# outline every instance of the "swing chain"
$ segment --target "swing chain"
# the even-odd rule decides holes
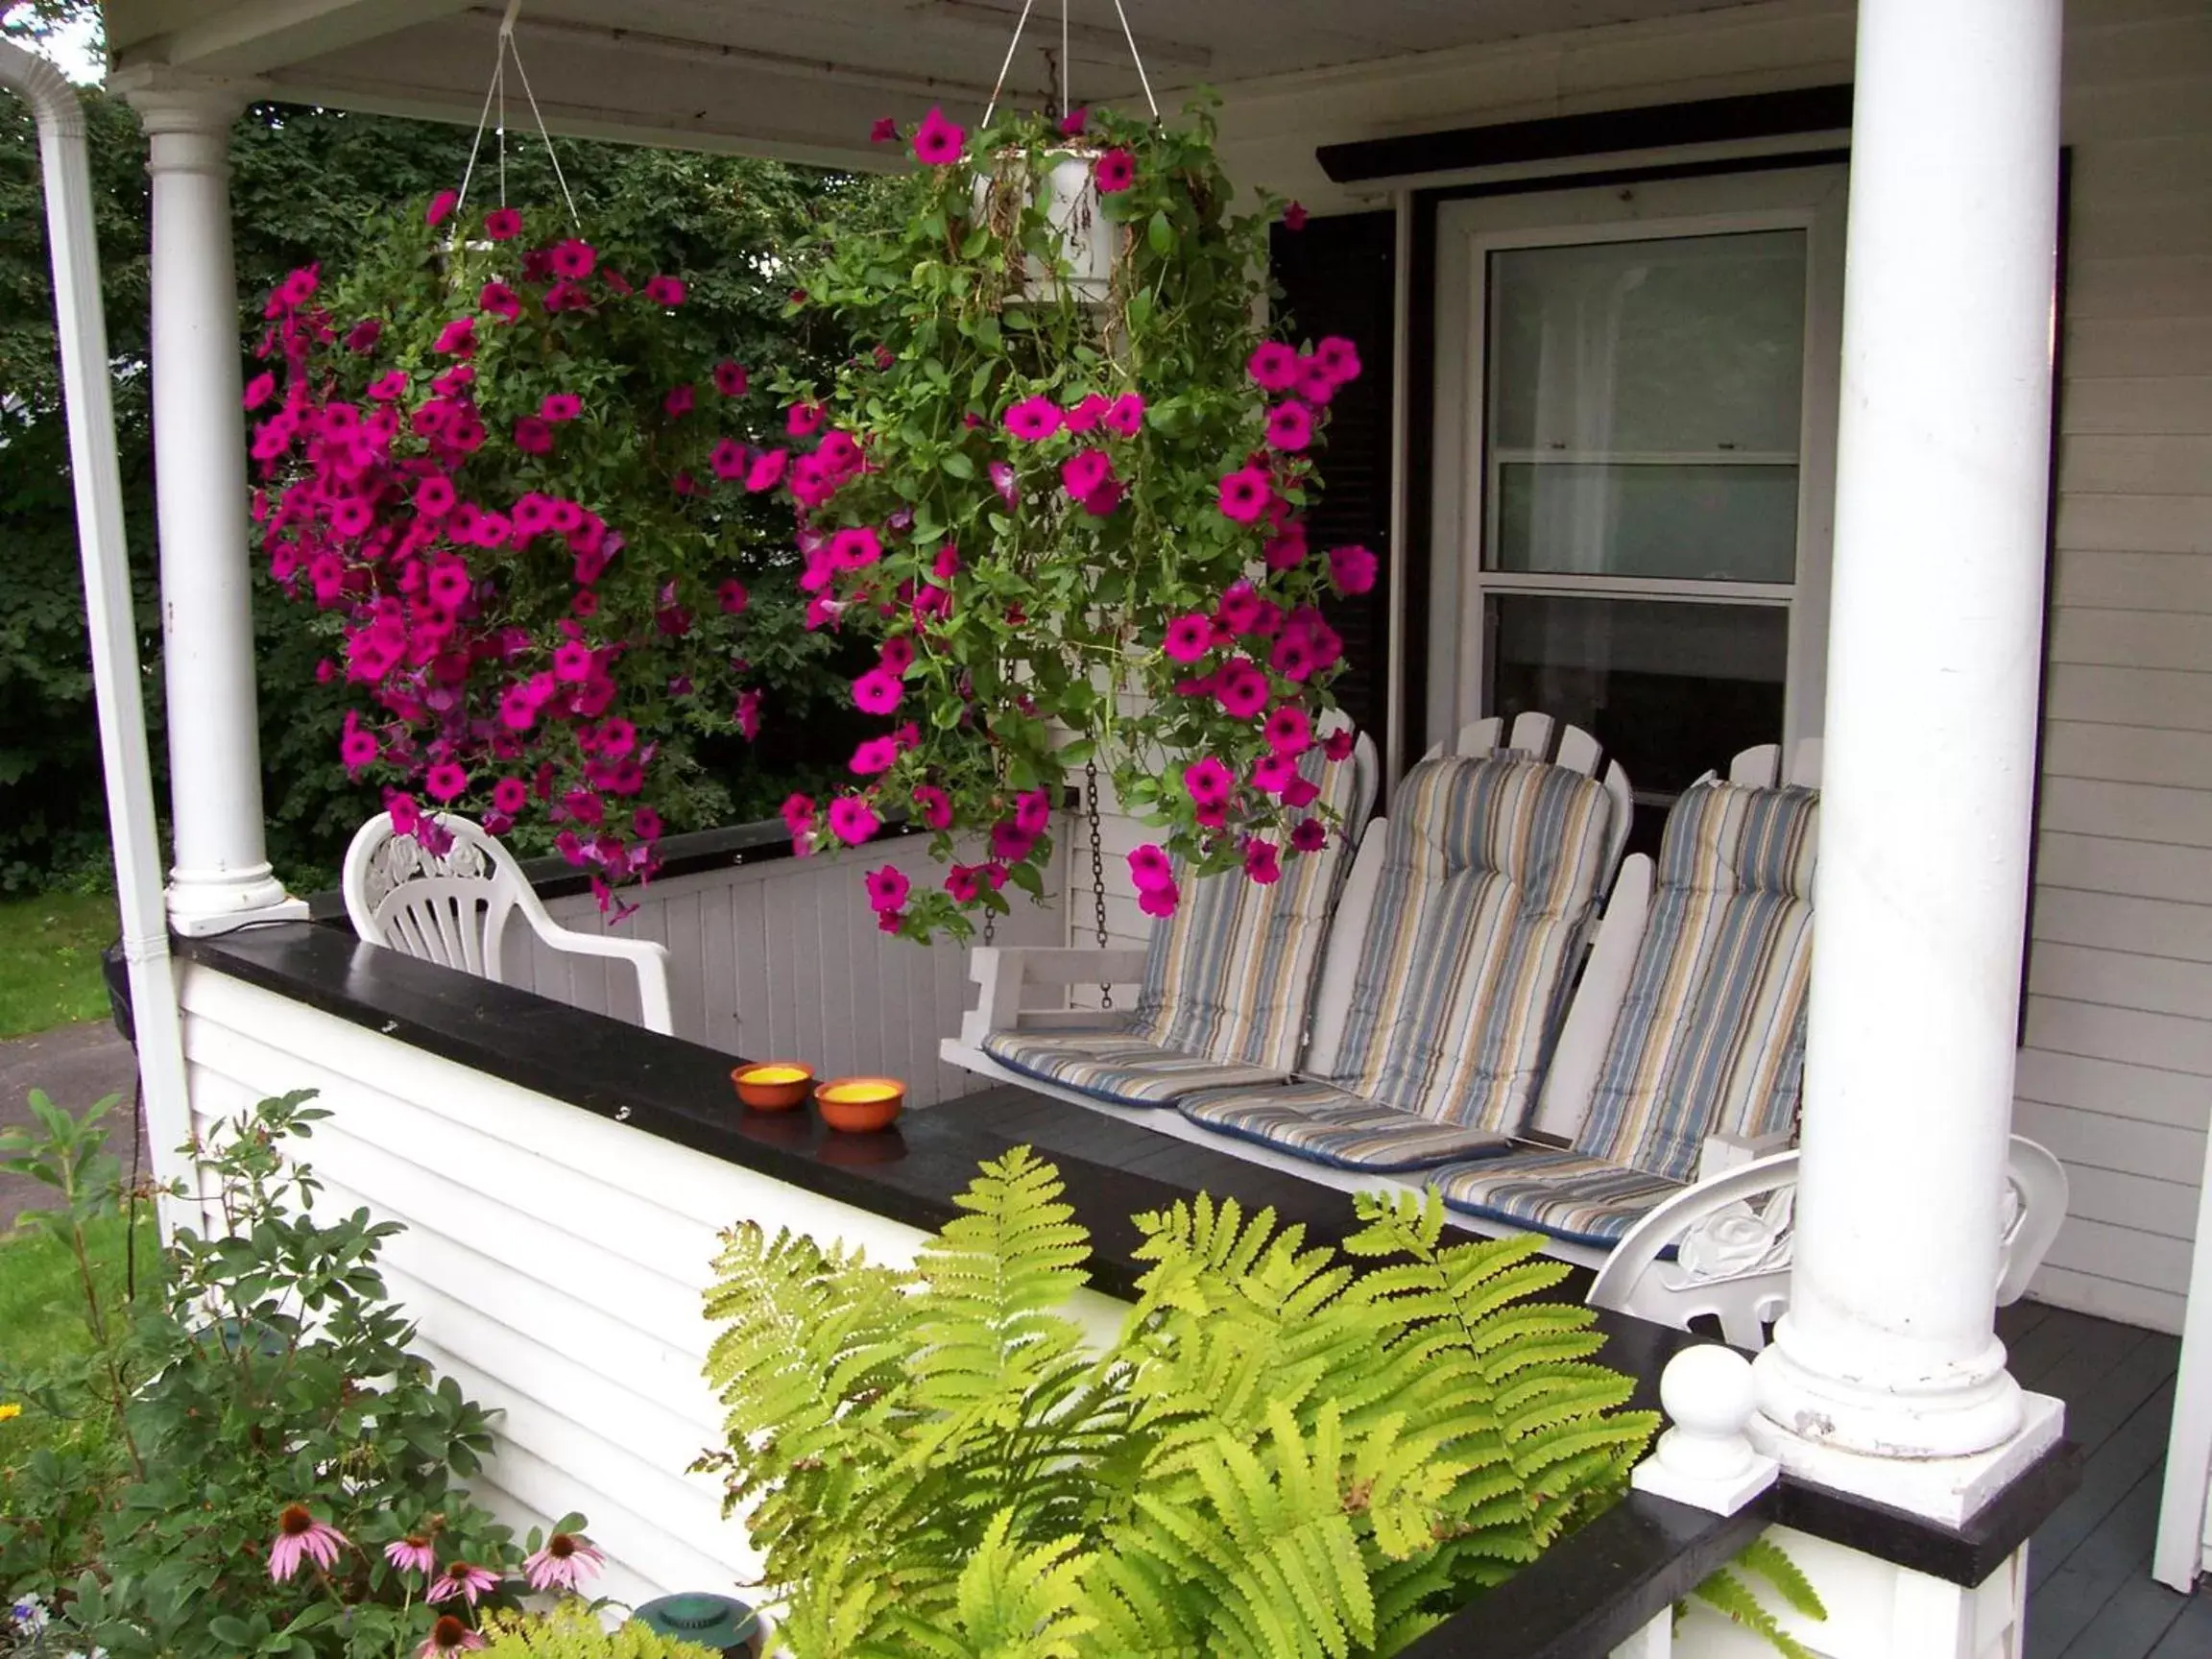
[[[1108,948],[1109,940],[1103,863],[1098,769],[1094,757],[1085,765],[1085,795],[1089,830],[1089,844],[1096,942],[1101,951]],[[1101,1007],[1111,1010],[1116,1006],[1111,983],[1101,980]]]

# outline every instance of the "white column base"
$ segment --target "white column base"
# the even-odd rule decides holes
[[[1908,1458],[1862,1454],[1798,1434],[1761,1414],[1753,1416],[1746,1431],[1756,1447],[1800,1479],[1912,1513],[1953,1527],[1962,1525],[2061,1438],[2065,1407],[2057,1398],[2023,1392],[2024,1420],[2015,1434],[1992,1449],[1961,1456]]]
[[[183,937],[204,937],[227,932],[250,923],[308,920],[308,907],[304,901],[291,897],[276,878],[267,863],[244,871],[202,876],[175,870],[166,892],[171,930]]]

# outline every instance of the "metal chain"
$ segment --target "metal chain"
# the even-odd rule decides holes
[[[1085,793],[1089,830],[1090,855],[1094,895],[1096,943],[1102,951],[1109,946],[1101,832],[1101,816],[1098,795],[1098,776],[1095,759],[1085,762]],[[1115,1005],[1111,983],[1101,980],[1100,987],[1102,1008],[1113,1009]]]

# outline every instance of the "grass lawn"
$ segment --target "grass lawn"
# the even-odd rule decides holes
[[[63,1024],[103,1017],[109,1007],[100,970],[100,951],[116,937],[118,923],[113,896],[61,893],[0,902],[0,1040],[40,1032]],[[0,1332],[6,1332],[6,1287],[0,1285]]]
[[[90,1346],[84,1323],[84,1300],[72,1256],[65,1242],[34,1226],[21,1226],[0,1238],[0,1404],[10,1400],[9,1378],[21,1371],[37,1368]],[[120,1217],[108,1217],[88,1229],[91,1257],[106,1306],[119,1304],[125,1281],[126,1226]],[[73,1430],[42,1415],[36,1407],[27,1407],[23,1415],[0,1426],[0,1471],[19,1462],[35,1446],[56,1444]],[[151,1220],[142,1214],[137,1244],[138,1282],[143,1291],[158,1269],[159,1240]]]

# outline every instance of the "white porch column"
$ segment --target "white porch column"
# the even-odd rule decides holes
[[[265,853],[250,588],[247,460],[241,404],[240,337],[228,188],[228,135],[248,96],[241,87],[140,70],[115,80],[140,114],[151,147],[153,413],[174,853],[168,899],[172,926],[186,934],[220,931],[245,920],[304,914],[274,876]]]
[[[2061,0],[1860,0],[1816,929],[1792,1305],[1757,1367],[1761,1446],[1810,1479],[1958,1521],[2057,1436],[2056,1404],[2022,1395],[1993,1332],[1993,1298],[2012,1088],[2040,665],[2051,395]]]

